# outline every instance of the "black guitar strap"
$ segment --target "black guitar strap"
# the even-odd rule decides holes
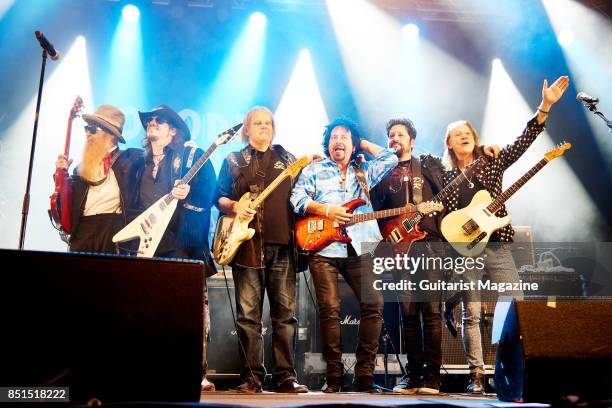
[[[421,165],[419,158],[413,157],[410,164],[411,166],[412,178],[413,198],[414,204],[418,204],[422,202],[423,196],[422,198],[422,193],[423,181]],[[405,204],[409,204],[408,202]]]

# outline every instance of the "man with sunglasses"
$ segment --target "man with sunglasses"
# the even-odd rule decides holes
[[[101,253],[117,253],[116,246],[111,239],[127,222],[126,215],[127,205],[132,199],[131,194],[134,190],[135,175],[138,164],[142,159],[141,149],[128,149],[124,151],[118,149],[118,143],[125,143],[122,133],[125,117],[119,109],[110,105],[102,105],[93,114],[82,114],[83,119],[86,123],[85,130],[87,138],[81,162],[69,180],[72,187],[72,228],[69,246],[70,251],[81,251]],[[67,169],[72,161],[68,162],[65,156],[59,155],[55,167]]]
[[[163,257],[201,259],[207,261],[208,275],[216,272],[209,253],[208,235],[210,224],[210,212],[216,180],[216,176],[211,161],[206,162],[189,184],[178,184],[178,182],[200,158],[203,151],[190,142],[191,137],[189,127],[178,114],[167,105],[161,105],[148,112],[139,112],[140,119],[145,132],[144,145],[144,160],[138,170],[135,199],[130,211],[137,216],[169,192],[180,201],[154,256]]]

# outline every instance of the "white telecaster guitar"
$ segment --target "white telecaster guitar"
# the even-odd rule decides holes
[[[169,193],[157,201],[121,230],[113,236],[112,241],[116,243],[128,241],[138,238],[140,239],[137,257],[153,257],[158,246],[175,211],[177,207],[178,200]],[[217,137],[215,141],[179,182],[179,184],[188,184],[216,149],[219,146],[231,142],[243,124],[239,124],[222,133]]]
[[[471,257],[477,256],[483,252],[492,234],[512,222],[510,216],[498,217],[494,215],[510,197],[550,161],[564,154],[565,151],[571,148],[571,143],[563,143],[545,154],[545,157],[541,160],[517,181],[494,200],[487,190],[481,190],[476,193],[467,207],[453,212],[444,217],[441,223],[441,231],[444,237],[453,247],[459,253],[464,256]]]
[[[228,265],[234,257],[239,247],[242,243],[251,239],[255,233],[255,229],[249,227],[250,220],[244,221],[234,215],[227,215],[218,218],[213,249],[213,256],[216,262],[220,265]],[[245,193],[238,202],[242,203],[249,202],[249,207],[254,210],[258,208],[269,195],[288,177],[296,178],[302,169],[311,162],[309,156],[305,156],[291,164],[266,187],[255,199],[251,199],[251,193]]]

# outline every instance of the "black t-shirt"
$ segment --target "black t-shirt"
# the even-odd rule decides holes
[[[376,186],[372,189],[371,193],[373,205],[375,210],[390,209],[402,207],[407,204],[407,198],[409,203],[413,203],[413,190],[411,168],[411,160],[401,162]],[[438,222],[438,217],[426,215],[421,222],[420,228],[425,231],[430,235],[437,237],[441,237]],[[431,200],[435,195],[428,179],[422,174],[423,183],[422,190],[422,202]],[[378,220],[380,226],[393,219],[391,218],[387,218]]]
[[[289,176],[279,185],[274,190],[262,203],[263,213],[263,238],[265,244],[277,244],[286,245],[290,243],[291,239],[291,209],[289,199],[292,187],[291,179]],[[256,169],[261,166],[266,166],[264,182],[264,188],[271,184],[286,168],[279,155],[276,151],[269,149],[265,152],[256,151],[251,160],[251,165]],[[260,174],[255,176],[259,183],[261,179],[261,171]]]

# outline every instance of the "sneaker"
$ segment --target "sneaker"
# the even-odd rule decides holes
[[[421,381],[420,376],[412,375],[406,375],[402,377],[400,382],[394,386],[393,391],[394,392],[406,395],[412,395],[418,392],[419,388],[423,386],[422,379]]]
[[[439,370],[426,370],[424,377],[423,384],[418,390],[418,394],[425,394],[432,395],[439,394],[440,384],[440,374]]]
[[[484,375],[479,372],[475,372],[470,374],[470,381],[467,387],[466,392],[472,394],[484,394]]]

